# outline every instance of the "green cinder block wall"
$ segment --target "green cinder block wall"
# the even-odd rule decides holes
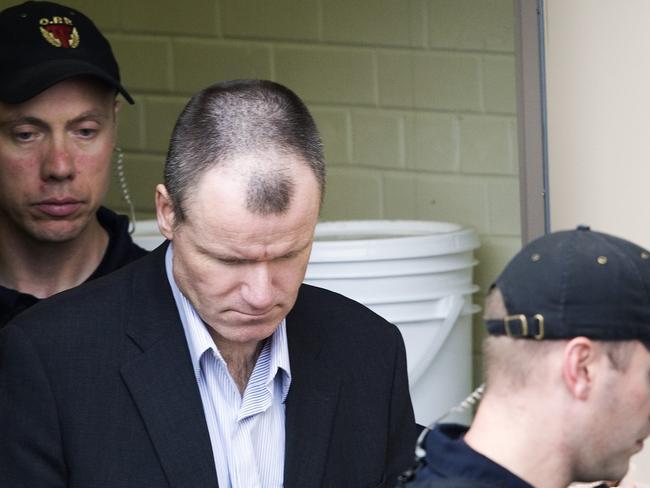
[[[482,287],[475,300],[480,303],[488,284],[520,246],[512,0],[175,0],[63,0],[88,14],[109,37],[120,63],[123,80],[137,102],[135,106],[123,105],[120,117],[119,143],[124,150],[127,179],[139,219],[152,218],[154,187],[160,180],[168,140],[175,118],[191,94],[215,81],[236,78],[269,78],[288,85],[307,101],[323,134],[329,169],[328,187],[322,219],[426,219],[456,222],[477,229],[482,240],[474,280]],[[480,379],[479,346],[482,333],[477,315],[475,322],[475,382]],[[126,207],[114,182],[107,204],[125,213]],[[0,0],[2,8],[19,2]]]

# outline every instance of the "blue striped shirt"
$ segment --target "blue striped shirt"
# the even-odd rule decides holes
[[[284,403],[289,390],[291,379],[285,321],[281,323],[274,333],[264,344],[243,395],[239,391],[235,382],[229,373],[225,362],[208,331],[206,325],[199,316],[193,306],[176,285],[172,271],[173,249],[171,243],[166,254],[166,272],[182,322],[207,423],[220,488],[252,488],[281,487],[283,483],[285,440],[285,412]]]

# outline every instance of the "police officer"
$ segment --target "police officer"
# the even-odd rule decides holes
[[[485,394],[470,428],[449,424],[435,425],[421,443],[425,450],[418,469],[406,486],[413,488],[440,486],[499,486],[513,488],[547,487],[563,488],[571,483],[622,479],[627,471],[630,457],[641,449],[650,429],[650,253],[641,247],[619,238],[580,227],[576,230],[549,234],[524,247],[510,262],[494,284],[486,300],[485,315],[488,336],[484,341]]]
[[[41,299],[112,271],[143,255],[145,251],[133,243],[128,232],[128,219],[100,206],[110,184],[111,160],[116,144],[117,132],[118,92],[131,104],[133,99],[121,84],[118,66],[108,42],[89,18],[77,10],[55,3],[31,1],[0,11],[0,208],[0,328],[18,313]]]

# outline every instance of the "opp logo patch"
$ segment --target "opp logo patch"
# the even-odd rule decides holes
[[[74,48],[78,47],[80,40],[79,34],[71,19],[64,17],[55,16],[51,18],[41,18],[39,21],[41,34],[47,42],[56,47],[69,48]]]

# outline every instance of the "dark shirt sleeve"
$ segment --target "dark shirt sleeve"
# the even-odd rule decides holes
[[[40,358],[29,339],[21,329],[11,326],[0,330],[0,486],[4,488],[61,488],[67,486],[56,404],[51,386]]]

